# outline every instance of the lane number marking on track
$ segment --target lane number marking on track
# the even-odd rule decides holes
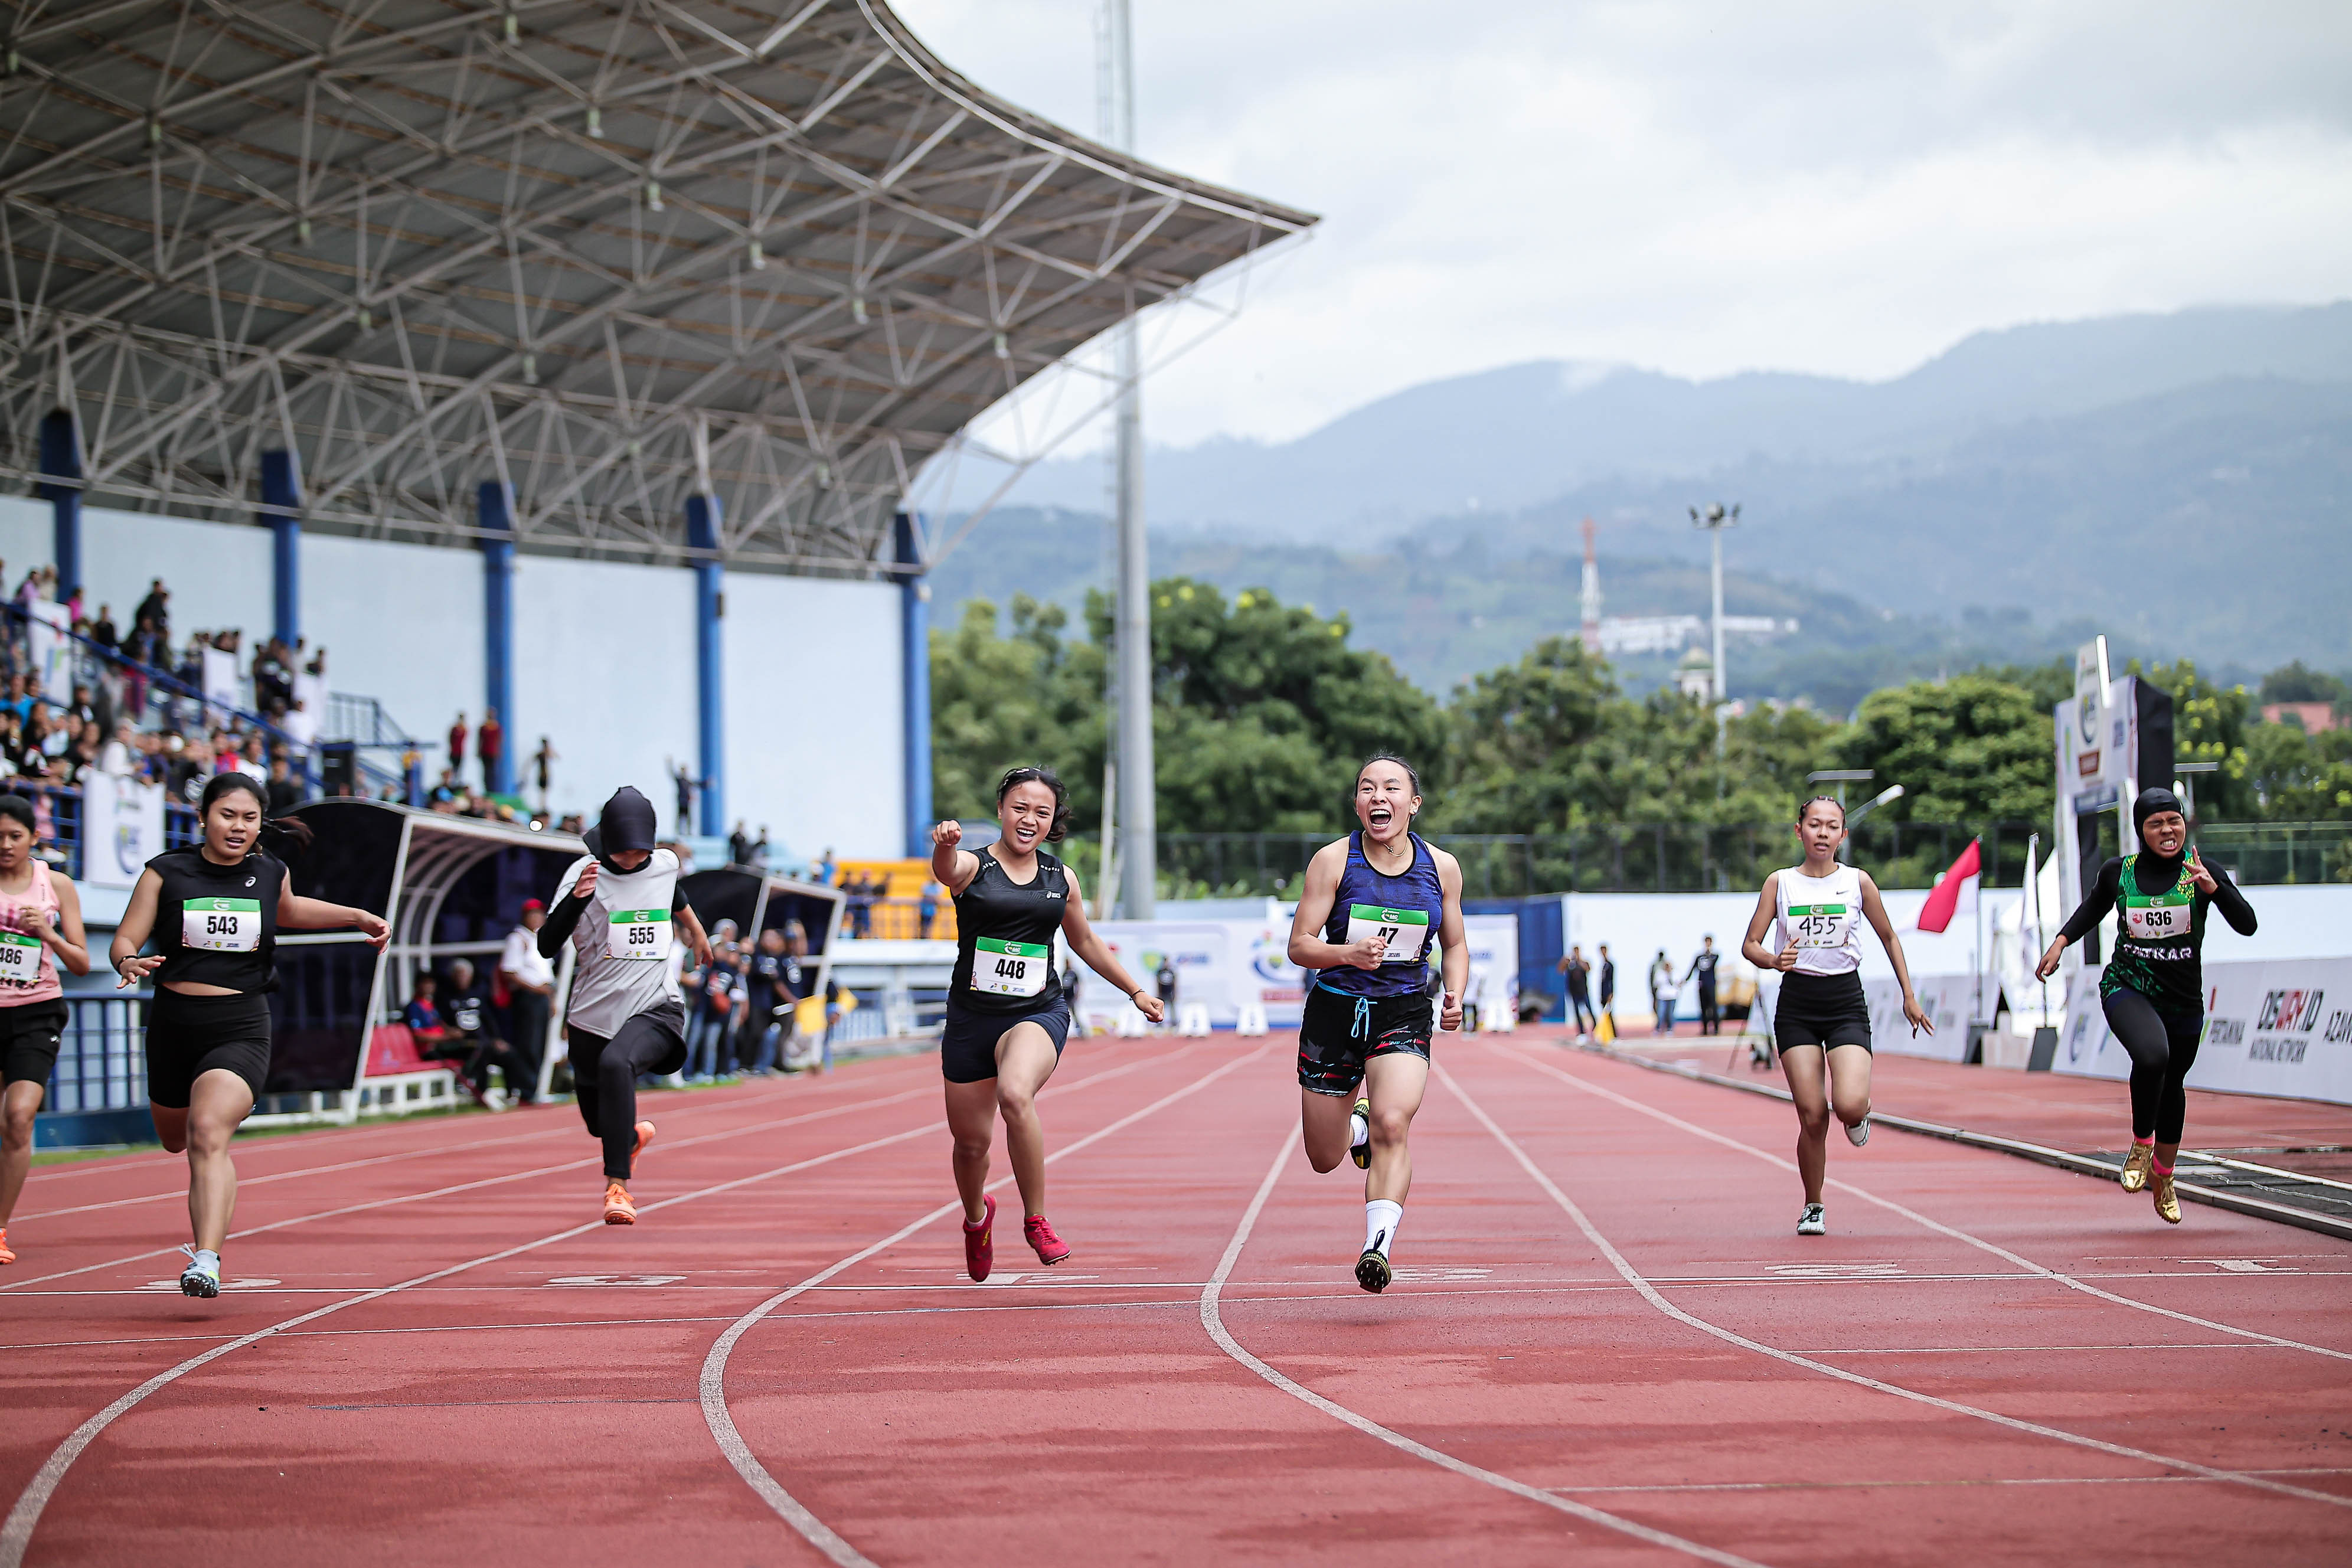
[[[1909,1272],[1900,1266],[1889,1263],[1799,1263],[1769,1266],[1768,1271],[1777,1277],[1790,1279],[1853,1279],[1902,1277]]]
[[[2250,1273],[2300,1272],[2298,1268],[2277,1267],[2264,1260],[2239,1258],[2206,1258],[2183,1261],[2201,1261],[2225,1272],[2246,1274]]]
[[[1403,1283],[1442,1283],[1482,1280],[1492,1275],[1492,1268],[1444,1266],[1406,1267],[1394,1268],[1391,1271],[1393,1281]]]
[[[590,1274],[556,1277],[546,1281],[548,1287],[635,1288],[667,1286],[683,1281],[688,1276],[677,1274]]]

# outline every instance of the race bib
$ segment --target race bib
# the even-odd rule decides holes
[[[980,938],[975,941],[971,984],[976,992],[1021,998],[1034,997],[1042,993],[1051,973],[1050,946]]]
[[[2152,942],[2187,937],[2190,933],[2194,913],[2194,893],[2186,888],[2175,888],[2157,896],[2129,895],[2123,900],[2123,910],[2128,931],[2135,940]]]
[[[261,909],[257,900],[207,898],[184,900],[183,943],[185,948],[204,951],[247,952],[257,951],[261,929]]]
[[[660,961],[669,956],[672,932],[671,910],[666,909],[645,910],[614,910],[609,915],[607,952],[610,957],[628,960]]]
[[[1430,925],[1428,912],[1356,904],[1350,906],[1346,944],[1352,946],[1369,937],[1379,937],[1384,945],[1382,963],[1408,963],[1420,962],[1427,949]]]
[[[38,981],[43,943],[38,939],[17,932],[0,932],[0,983],[31,985]]]
[[[1789,905],[1786,925],[1792,944],[1801,949],[1829,949],[1842,947],[1845,944],[1853,916],[1850,907],[1842,903],[1819,903],[1809,905]]]

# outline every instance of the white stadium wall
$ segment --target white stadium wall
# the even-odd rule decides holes
[[[851,858],[896,856],[903,847],[900,596],[896,584],[732,573],[725,579],[724,677],[728,811],[803,858],[829,847]],[[515,559],[514,713],[505,716],[519,784],[541,734],[554,743],[553,807],[588,811],[624,781],[646,790],[668,827],[675,802],[665,763],[698,759],[693,575],[685,569],[522,555]],[[472,549],[358,540],[313,532],[302,539],[302,626],[311,645],[328,647],[331,690],[376,698],[393,720],[424,742],[428,781],[445,765],[444,737],[455,711],[478,723],[486,690],[482,558]],[[121,628],[155,576],[171,587],[174,636],[235,626],[251,640],[272,626],[271,538],[266,528],[89,509],[83,514],[88,605],[110,604]],[[52,560],[52,509],[35,498],[0,498],[0,554],[11,589],[27,569]]]
[[[724,716],[728,747],[729,813],[756,832],[762,824],[797,858],[811,858],[828,847],[852,857],[896,857],[904,851],[901,601],[897,584],[738,573],[726,578]]]

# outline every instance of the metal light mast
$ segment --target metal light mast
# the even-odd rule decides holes
[[[1150,919],[1155,912],[1156,816],[1151,689],[1152,667],[1149,563],[1145,529],[1138,328],[1131,314],[1114,331],[1113,353],[1119,391],[1116,412],[1118,570],[1116,642],[1118,703],[1116,728],[1118,815],[1124,829],[1118,866],[1121,885],[1120,911],[1127,919]],[[1099,36],[1106,58],[1103,136],[1110,146],[1132,153],[1136,143],[1132,27],[1129,0],[1104,0]]]
[[[1727,510],[1721,503],[1711,503],[1703,513],[1696,508],[1688,509],[1694,523],[1710,533],[1712,563],[1712,682],[1718,732],[1718,752],[1722,747],[1724,708],[1728,692],[1725,661],[1722,535],[1725,529],[1737,524],[1741,508],[1737,503]]]
[[[1590,517],[1582,521],[1583,560],[1581,580],[1581,640],[1587,653],[1597,655],[1600,651],[1600,629],[1601,601],[1597,559],[1595,525]]]

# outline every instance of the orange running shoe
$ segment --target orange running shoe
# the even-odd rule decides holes
[[[16,1255],[6,1246],[6,1232],[5,1227],[0,1227],[0,1265],[14,1264],[16,1260]]]
[[[604,1203],[604,1219],[608,1226],[635,1225],[636,1218],[636,1210],[631,1196],[621,1183],[615,1181],[608,1184]]]
[[[634,1174],[634,1166],[656,1135],[656,1126],[651,1121],[639,1121],[635,1124],[635,1141],[632,1152],[632,1170]]]

